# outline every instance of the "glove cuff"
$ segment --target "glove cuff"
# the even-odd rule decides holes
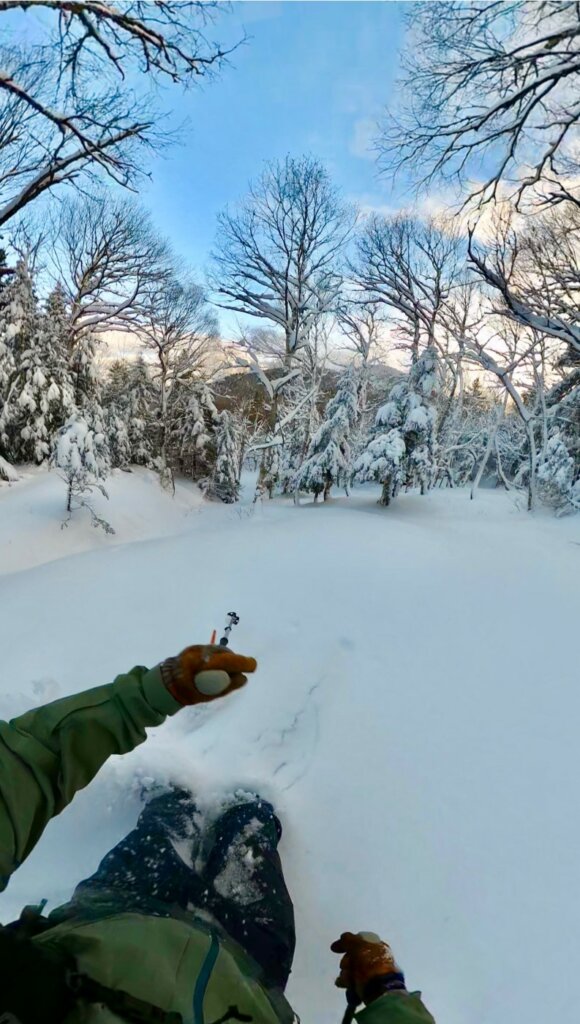
[[[165,687],[174,699],[183,704],[178,692],[185,682],[179,657],[170,657],[162,662],[159,667],[162,680]]]
[[[370,979],[366,984],[362,994],[363,1002],[367,1005],[386,993],[398,991],[407,992],[406,988],[404,974],[399,971],[380,976],[376,976]]]

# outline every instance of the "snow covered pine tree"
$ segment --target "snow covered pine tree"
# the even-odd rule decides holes
[[[50,462],[58,471],[67,484],[67,508],[68,516],[63,525],[67,525],[74,511],[84,507],[89,511],[93,526],[102,528],[107,533],[111,534],[115,532],[108,522],[96,513],[89,499],[91,493],[95,488],[108,499],[108,495],[103,485],[110,469],[110,455],[104,431],[93,428],[81,414],[77,412],[70,417],[58,433]]]
[[[324,501],[328,500],[332,485],[343,482],[347,485],[350,466],[350,438],[360,415],[359,401],[360,387],[360,377],[355,368],[350,368],[341,378],[336,393],[327,403],[322,422],[311,441],[305,461],[295,476],[294,489],[308,491],[314,494],[315,502],[323,492]]]
[[[10,283],[3,289],[0,316],[0,455],[10,462],[20,461],[21,443],[17,421],[23,414],[18,402],[21,362],[24,353],[30,350],[32,339],[37,332],[39,315],[32,280],[26,263],[20,259]]]
[[[208,492],[226,503],[233,503],[238,500],[240,487],[240,440],[235,421],[231,413],[225,410],[219,414],[216,435],[217,452],[215,465]]]
[[[580,480],[575,479],[575,469],[574,460],[558,433],[548,440],[544,459],[538,467],[538,481],[542,498],[555,509],[558,514],[575,509],[580,509]]]
[[[216,432],[218,428],[219,418],[211,389],[206,382],[198,381],[193,383],[187,382],[174,388],[169,405],[172,462],[178,465],[179,469],[186,473],[204,489],[210,486],[213,469],[215,465],[216,443]]]
[[[356,480],[362,481],[379,481],[382,485],[380,504],[389,505],[403,483],[408,487],[419,484],[423,495],[431,485],[435,468],[435,427],[436,411],[433,402],[438,390],[438,365],[436,351],[430,346],[422,354],[406,378],[394,385],[386,403],[378,410],[374,427],[366,447],[356,461],[354,468]]]
[[[32,332],[28,340],[20,333],[21,346],[14,353],[14,366],[9,389],[0,417],[2,432],[16,461],[41,463],[49,458],[54,436],[74,409],[74,385],[68,362],[66,322],[60,305],[61,295],[56,289],[47,300],[45,312],[37,313],[31,322]]]

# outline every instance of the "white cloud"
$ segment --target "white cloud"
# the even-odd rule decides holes
[[[376,154],[373,148],[377,132],[376,121],[370,117],[358,118],[354,123],[352,136],[349,142],[349,149],[352,154],[362,159],[374,161],[376,158]]]

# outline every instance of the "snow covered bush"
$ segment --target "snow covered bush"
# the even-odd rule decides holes
[[[367,445],[358,457],[354,466],[355,478],[360,481],[377,481],[383,485],[380,503],[386,505],[394,498],[403,484],[408,487],[419,485],[423,495],[432,484],[435,471],[435,429],[436,411],[434,402],[438,389],[438,367],[437,356],[433,348],[427,348],[412,368],[408,376],[394,385],[386,403],[379,408]]]
[[[110,471],[110,455],[105,435],[102,429],[96,429],[80,413],[75,413],[67,421],[58,433],[50,461],[67,484],[67,499],[66,508],[68,516],[63,525],[67,525],[74,511],[84,507],[89,511],[93,526],[102,528],[107,533],[115,533],[109,523],[97,514],[91,504],[88,496],[96,489],[108,499],[108,495],[103,485]]]
[[[0,481],[11,483],[15,482],[19,479],[19,475],[12,465],[1,456],[0,457]]]
[[[360,386],[360,379],[356,370],[352,368],[344,374],[339,383],[336,393],[327,404],[321,424],[311,440],[305,461],[296,474],[294,480],[294,489],[308,491],[314,494],[314,501],[323,493],[325,502],[328,499],[332,485],[342,482],[346,485],[350,474],[351,444],[351,436],[360,416],[359,400]]]
[[[543,500],[561,514],[574,508],[580,509],[580,481],[575,479],[575,470],[574,461],[558,433],[548,441],[544,460],[539,464],[537,474],[540,494]]]

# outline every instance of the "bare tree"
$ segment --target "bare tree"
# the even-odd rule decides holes
[[[381,303],[377,301],[367,300],[348,299],[341,302],[337,311],[337,320],[341,331],[348,343],[349,348],[355,351],[360,358],[361,366],[366,367],[376,353],[380,343],[382,320],[380,315]]]
[[[292,418],[286,422],[283,412],[282,397],[285,390],[302,375],[300,369],[296,366],[289,371],[280,368],[284,365],[284,347],[278,348],[278,336],[273,332],[259,332],[251,331],[240,336],[238,344],[244,353],[236,356],[237,364],[253,373],[264,389],[264,424],[251,449],[259,458],[259,474],[254,497],[254,503],[266,493],[271,498],[279,476],[279,450],[284,442],[284,428],[288,426]],[[269,365],[263,366],[265,354]]]
[[[369,219],[357,240],[357,255],[352,268],[353,276],[369,298],[389,309],[403,341],[403,346],[410,350],[412,364],[417,362],[422,347],[437,345],[437,329],[441,320],[443,308],[454,286],[459,283],[462,266],[459,236],[452,226],[444,232],[435,220],[421,221],[404,213],[388,217],[375,215]]]
[[[449,0],[413,4],[409,14],[409,43],[405,59],[401,110],[388,115],[378,142],[384,169],[404,168],[423,184],[438,176],[468,184],[471,198],[481,205],[497,197],[500,186],[509,186],[518,199],[539,191],[544,200],[580,202],[580,192],[569,180],[578,173],[578,139],[580,68],[580,6],[572,0]]]
[[[448,417],[456,405],[460,415],[462,411],[465,385],[465,356],[466,346],[471,338],[477,338],[485,318],[482,309],[479,282],[472,278],[460,283],[454,288],[444,305],[437,342],[445,377],[438,417],[437,431],[438,435],[443,431]]]
[[[77,184],[82,176],[103,174],[124,186],[131,186],[142,171],[143,150],[158,144],[164,136],[158,117],[146,96],[151,80],[185,84],[217,70],[224,58],[224,51],[206,38],[204,27],[218,7],[217,3],[188,2],[172,3],[162,0],[116,4],[87,0],[0,0],[0,13],[43,9],[45,40],[29,46],[5,45],[0,47],[0,227],[48,191],[66,182]]]
[[[283,364],[285,351],[285,339],[281,331],[271,327],[257,327],[249,329],[240,326],[238,340],[239,346],[246,352],[251,352],[266,363]]]
[[[143,319],[142,304],[146,303],[145,316],[147,320],[152,287],[166,279],[170,272],[170,256],[167,245],[153,229],[148,213],[134,202],[118,199],[85,197],[67,202],[61,207],[53,227],[53,237],[49,257],[50,271],[65,291],[70,317],[69,348],[72,353],[81,332],[98,332],[111,329],[134,330],[139,328]]]
[[[496,312],[528,329],[551,338],[567,348],[574,357],[580,356],[580,314],[578,308],[578,295],[580,291],[580,210],[573,206],[567,206],[526,223],[522,231],[516,230],[511,214],[496,214],[493,235],[485,247],[476,244],[473,229],[469,235],[468,255],[473,268],[497,297]]]
[[[218,235],[213,258],[212,279],[218,305],[268,321],[283,331],[287,361],[301,347],[307,344],[312,326],[319,317],[336,307],[341,286],[339,261],[355,220],[354,212],[343,204],[326,171],[318,161],[308,157],[287,159],[269,164],[258,182],[250,187],[249,194],[235,211],[226,210],[219,217]]]
[[[144,348],[151,353],[153,373],[159,392],[159,435],[158,448],[161,479],[163,483],[173,485],[173,475],[169,458],[170,434],[171,429],[169,401],[172,392],[182,384],[202,374],[207,368],[211,350],[217,334],[217,322],[201,286],[190,280],[175,277],[150,287],[139,336]]]
[[[491,434],[485,459],[481,466],[472,491],[473,496],[493,447],[497,445],[497,434],[510,399],[522,422],[527,440],[528,468],[527,477],[528,510],[532,510],[536,502],[536,492],[538,457],[538,448],[536,434],[541,412],[545,423],[544,381],[536,359],[539,338],[513,321],[500,321],[498,333],[483,341],[474,335],[467,343],[466,359],[477,362],[487,373],[495,376],[504,391],[502,404],[495,431]],[[526,377],[535,387],[535,401],[526,401]],[[528,376],[531,367],[532,382]]]

